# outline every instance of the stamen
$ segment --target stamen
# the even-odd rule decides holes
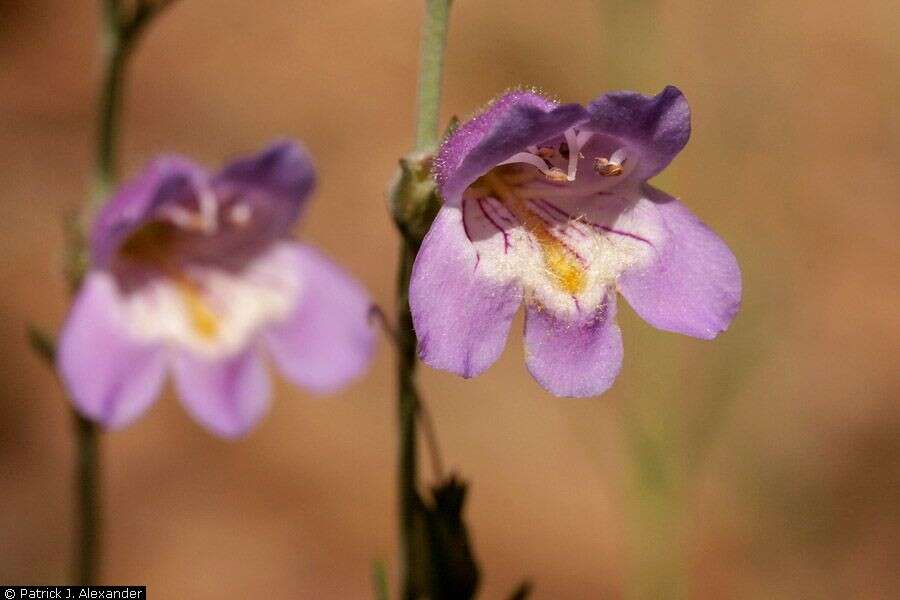
[[[218,202],[213,192],[207,188],[201,191],[199,199],[200,219],[199,223],[201,231],[207,234],[212,234],[217,230],[218,222]]]
[[[527,163],[537,168],[549,179],[553,181],[565,181],[569,178],[561,169],[554,167],[548,167],[544,160],[534,154],[527,152],[521,152],[498,164],[501,165],[520,163]]]
[[[560,144],[558,150],[559,155],[568,162],[566,171],[549,163],[550,159],[556,156],[557,150],[551,147],[539,147],[535,145],[527,146],[528,152],[521,152],[498,164],[527,163],[540,170],[552,182],[572,182],[576,178],[579,158],[584,158],[580,151],[584,144],[588,142],[593,135],[593,131],[577,132],[571,128],[564,132],[565,141]]]
[[[605,177],[616,176],[620,176],[624,171],[623,165],[627,158],[625,150],[620,148],[615,151],[609,159],[602,157],[595,158],[593,163],[594,169],[600,175]]]
[[[234,224],[238,226],[243,226],[247,224],[252,216],[252,212],[248,204],[242,202],[234,205],[229,212],[229,220]]]
[[[162,214],[178,227],[182,229],[201,232],[207,235],[215,233],[218,228],[218,201],[212,190],[202,190],[198,199],[199,212],[193,212],[179,205],[170,205],[162,208]]]
[[[577,166],[580,148],[575,131],[572,129],[568,129],[565,133],[566,142],[569,147],[568,167],[567,178],[570,181],[574,181],[577,173]]]
[[[197,215],[181,206],[175,205],[171,205],[163,208],[163,215],[169,219],[173,224],[182,229],[196,229]]]
[[[564,182],[572,180],[562,169],[556,167],[552,167],[545,175],[552,181],[557,182]]]

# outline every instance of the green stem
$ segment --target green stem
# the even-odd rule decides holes
[[[71,251],[75,267],[70,274],[70,286],[74,292],[80,285],[88,266],[87,247],[88,232],[94,216],[108,196],[116,177],[116,144],[122,105],[122,86],[128,53],[124,44],[123,31],[118,3],[114,0],[104,0],[102,8],[102,47],[103,71],[98,110],[97,149],[93,189],[82,215],[79,231],[75,233]],[[72,567],[74,582],[83,585],[94,585],[97,581],[100,559],[100,529],[101,499],[99,487],[99,432],[96,426],[73,410],[73,418],[77,456],[75,470],[75,515],[77,526]]]
[[[96,166],[94,188],[89,208],[91,217],[100,208],[108,197],[117,179],[117,168],[116,161],[119,124],[122,110],[122,93],[124,73],[127,62],[128,51],[121,43],[119,33],[115,30],[106,34],[109,38],[104,49],[104,77],[99,107],[99,115]]]
[[[418,484],[416,421],[420,406],[415,384],[416,356],[416,339],[409,306],[409,285],[412,268],[420,241],[408,234],[408,223],[398,223],[403,233],[397,282],[397,332],[398,354],[397,374],[398,384],[399,452],[399,473],[400,565],[401,599],[413,600],[425,594],[422,567],[428,559],[429,549],[425,547]],[[415,149],[420,152],[432,152],[440,141],[439,115],[444,51],[446,43],[451,0],[426,0],[422,33],[416,114],[416,134]]]
[[[418,528],[418,478],[417,455],[416,418],[419,407],[419,401],[414,379],[416,367],[416,339],[408,299],[409,284],[415,250],[405,238],[402,243],[397,287],[398,381],[398,411],[400,435],[399,460],[400,535],[401,539],[400,558],[400,580],[403,587],[401,598],[405,600],[415,600],[420,590],[417,564],[421,564],[425,549],[419,547],[421,538]]]
[[[416,420],[419,410],[419,400],[415,385],[416,355],[416,339],[409,306],[409,281],[419,242],[404,230],[397,277],[398,409],[400,441],[399,446],[399,475],[400,563],[401,599],[413,600],[424,595],[422,566],[428,559],[428,548],[424,546],[418,485]],[[420,152],[432,152],[440,140],[439,117],[442,75],[451,0],[426,0],[422,31],[416,114],[416,132],[415,149]],[[400,223],[402,231],[407,223]]]
[[[87,270],[89,261],[87,243],[90,227],[96,213],[103,205],[117,181],[117,151],[123,100],[123,86],[131,52],[142,31],[162,9],[171,4],[173,0],[139,1],[126,19],[120,0],[101,0],[102,24],[101,38],[103,67],[103,77],[98,109],[97,150],[93,190],[70,239],[69,258],[70,269],[68,274],[71,291],[76,292]],[[82,586],[96,583],[99,569],[101,548],[100,527],[101,516],[100,479],[100,441],[98,427],[73,410],[77,458],[75,473],[75,486],[77,531],[74,548],[73,577]]]
[[[123,86],[130,56],[141,34],[154,17],[171,4],[174,0],[140,0],[127,19],[123,13],[120,0],[102,0],[102,31],[103,79],[98,109],[99,119],[98,125],[95,182],[91,201],[88,205],[83,225],[88,225],[96,212],[103,204],[117,181],[117,150],[123,102]]]
[[[444,52],[446,45],[450,7],[453,0],[426,0],[426,10],[422,30],[420,57],[420,67],[418,83],[416,133],[416,150],[423,151],[433,150],[440,140],[439,117],[444,57]]]

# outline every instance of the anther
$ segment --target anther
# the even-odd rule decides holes
[[[559,182],[564,182],[569,180],[568,174],[560,168],[554,167],[545,172],[546,177],[552,181]]]
[[[622,174],[623,170],[622,166],[618,164],[612,163],[607,159],[602,157],[599,157],[594,159],[594,170],[602,176],[610,177],[611,176],[618,176]]]
[[[602,176],[607,177],[620,176],[624,171],[624,164],[626,160],[625,150],[619,149],[614,152],[610,158],[600,157],[594,158],[593,167],[596,172]]]
[[[573,180],[567,174],[538,156],[529,152],[521,152],[514,155],[505,161],[498,164],[501,165],[519,163],[529,164],[535,167],[550,180],[560,182]]]

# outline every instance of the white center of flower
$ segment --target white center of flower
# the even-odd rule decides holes
[[[463,216],[466,232],[476,249],[479,269],[489,277],[502,281],[517,279],[522,283],[530,300],[560,315],[586,315],[599,308],[620,274],[629,267],[645,260],[654,253],[653,241],[662,235],[652,216],[632,221],[635,208],[640,202],[638,187],[630,184],[623,176],[635,166],[624,147],[606,150],[614,141],[571,129],[552,144],[532,146],[504,161],[471,185],[464,195]],[[580,159],[590,160],[593,168],[579,176]]]
[[[214,266],[189,266],[178,276],[156,278],[123,297],[125,320],[134,336],[148,342],[161,342],[183,347],[195,353],[212,357],[226,356],[242,350],[251,339],[267,325],[287,318],[296,305],[303,288],[301,270],[290,244],[279,243],[253,259],[239,271],[234,272]]]

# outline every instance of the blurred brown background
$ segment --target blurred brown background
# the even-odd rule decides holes
[[[471,382],[423,368],[422,382],[448,463],[472,483],[468,514],[483,572],[483,598],[502,598],[527,576],[538,599],[655,598],[654,581],[684,566],[691,598],[890,598],[900,586],[900,411],[898,407],[898,247],[900,10],[888,0],[716,2],[457,0],[453,16],[446,73],[445,116],[466,116],[504,88],[525,82],[570,101],[588,101],[604,90],[627,88],[655,94],[667,82],[680,85],[693,107],[693,141],[657,183],[686,202],[732,246],[744,270],[745,306],[731,330],[712,343],[654,331],[620,303],[626,353],[624,370],[610,394],[588,401],[554,400],[530,380],[522,361],[520,321],[504,356],[485,376]],[[106,582],[149,584],[152,598],[369,598],[371,560],[386,559],[395,584],[394,416],[390,349],[385,342],[368,378],[334,398],[316,398],[281,386],[268,419],[244,441],[223,443],[195,425],[168,395],[139,424],[104,439]],[[137,52],[127,90],[121,166],[128,175],[161,150],[183,152],[213,165],[283,134],[304,140],[318,161],[322,183],[299,235],[329,252],[364,281],[381,304],[391,306],[397,239],[384,208],[383,191],[399,156],[411,145],[420,1],[183,0],[156,23]],[[25,343],[26,322],[57,328],[65,314],[62,222],[85,196],[92,155],[98,73],[96,4],[88,1],[0,0],[0,335],[0,582],[61,583],[66,579],[71,534],[70,475],[73,460],[69,416],[58,383]]]

